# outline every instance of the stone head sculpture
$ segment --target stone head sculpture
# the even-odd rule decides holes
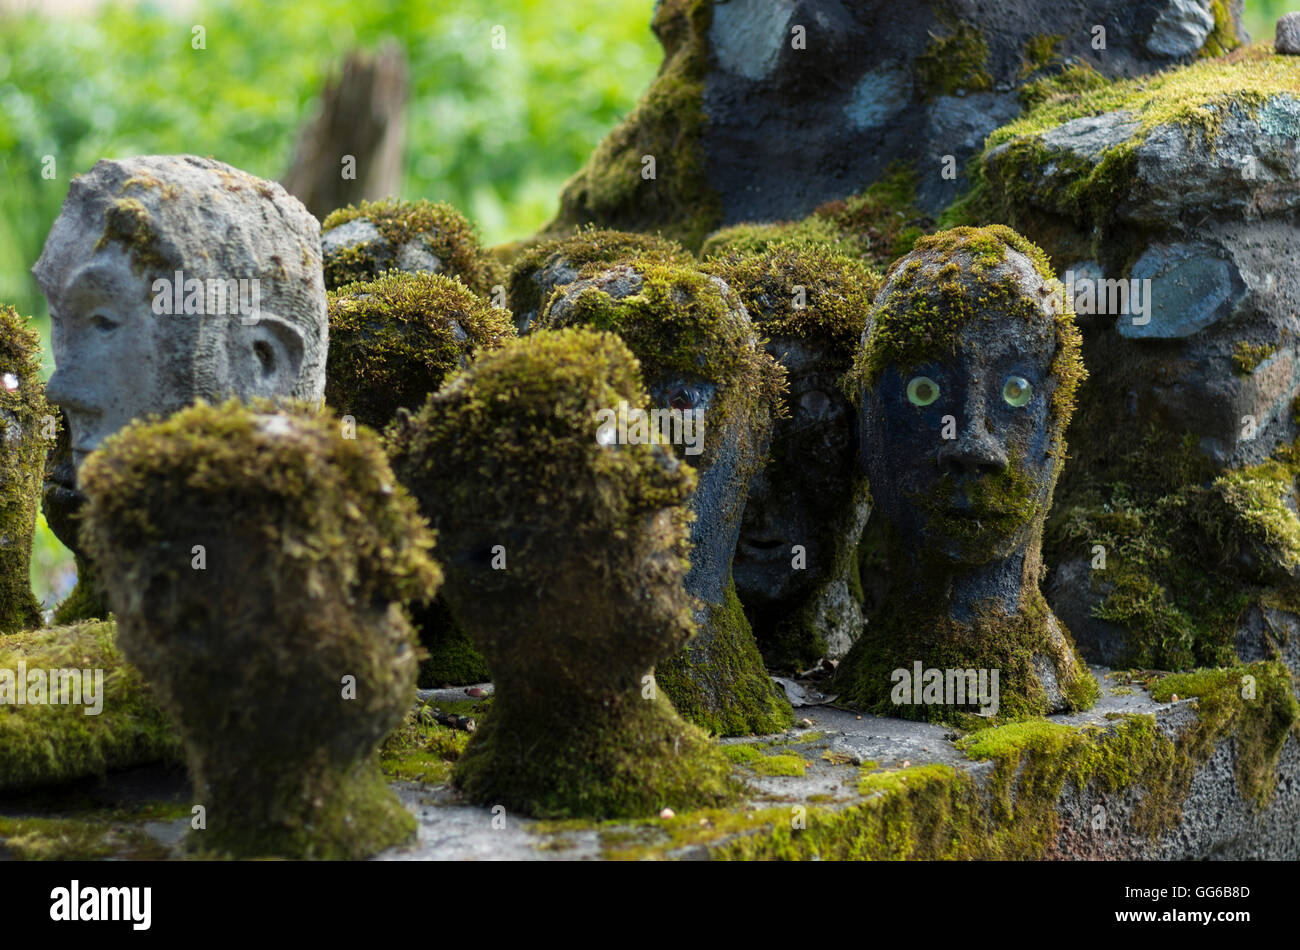
[[[402,409],[415,410],[453,373],[462,369],[480,352],[497,348],[515,334],[508,313],[471,292],[460,280],[440,274],[391,271],[378,278],[347,285],[329,294],[330,344],[326,370],[325,400],[343,417],[382,431]],[[487,680],[489,674],[483,661],[440,598],[429,604],[411,603],[412,621],[426,655],[421,660],[418,681],[421,686],[460,685]]]
[[[691,570],[686,579],[686,589],[702,603],[695,617],[699,631],[684,651],[659,667],[659,682],[680,713],[690,721],[723,735],[782,729],[793,718],[789,705],[765,673],[750,627],[734,591],[731,570],[749,479],[763,463],[784,380],[783,370],[760,346],[743,304],[722,280],[687,265],[634,261],[573,282],[553,296],[538,323],[541,330],[581,326],[618,333],[639,362],[650,398],[646,406],[625,406],[626,422],[611,420],[606,436],[630,440],[656,438],[668,444],[699,473],[699,486],[692,503]]]
[[[510,268],[508,279],[508,298],[518,332],[522,334],[528,331],[545,307],[555,290],[584,276],[591,276],[613,265],[631,259],[683,263],[692,262],[693,256],[674,241],[652,235],[591,227],[577,230],[573,235],[544,242],[523,252]]]
[[[617,336],[581,328],[529,336],[484,355],[444,386],[416,416],[403,418],[388,433],[395,472],[421,500],[439,534],[440,552],[447,570],[446,599],[491,667],[497,691],[490,717],[473,736],[455,772],[456,782],[476,801],[498,803],[535,815],[608,817],[650,815],[669,803],[715,804],[727,797],[726,765],[700,731],[682,721],[655,688],[650,667],[678,651],[692,632],[691,603],[681,583],[689,568],[687,503],[696,484],[695,473],[661,445],[604,441],[598,437],[600,412],[623,401],[639,406],[646,400],[635,359]]]
[[[471,222],[449,204],[421,200],[413,202],[389,199],[340,208],[327,215],[320,228],[326,289],[335,290],[352,282],[373,280],[391,269],[409,273],[430,273],[458,277],[474,294],[491,299],[494,285],[505,285],[501,265],[484,250]]]
[[[448,375],[465,367],[479,350],[496,348],[515,335],[508,314],[472,293],[459,280],[436,274],[392,271],[376,279],[347,285],[329,294],[329,353],[326,366],[325,404],[379,432],[393,420],[399,408],[417,409]]]
[[[1076,656],[1068,633],[1048,609],[1039,591],[1042,528],[1065,453],[1064,433],[1083,371],[1074,321],[1042,252],[1009,228],[958,228],[920,239],[914,251],[893,265],[877,298],[851,378],[861,397],[860,446],[877,516],[887,523],[891,586],[884,603],[837,672],[837,686],[849,702],[897,715],[943,718],[991,705],[1009,717],[1087,706],[1096,695],[1096,683]],[[900,701],[894,672],[922,668],[999,671],[1000,703]]]
[[[232,400],[218,407],[200,403],[163,421],[142,421],[110,439],[85,465],[81,477],[88,499],[83,533],[118,619],[118,641],[127,660],[141,670],[180,732],[207,827],[191,834],[190,849],[240,857],[361,858],[403,840],[415,823],[385,785],[374,761],[378,745],[410,707],[417,661],[402,601],[436,590],[441,574],[429,555],[433,541],[413,502],[393,476],[377,439],[366,428],[345,439],[333,414],[261,401],[248,405]]]
[[[303,206],[281,187],[214,160],[182,155],[103,160],[74,180],[33,272],[49,303],[55,371],[47,387],[48,398],[62,409],[68,432],[67,456],[52,460],[45,490],[46,516],[65,544],[79,552],[79,540],[67,532],[81,503],[72,475],[107,436],[152,413],[167,415],[200,399],[287,397],[318,403],[323,393],[327,338],[325,291],[321,277],[319,225]]]
[[[49,448],[43,428],[54,425],[52,411],[46,404],[39,372],[39,336],[12,307],[0,305],[0,634],[40,626],[42,618],[38,604],[30,589],[30,564],[45,451]]]
[[[762,253],[731,253],[709,260],[704,269],[722,278],[740,296],[769,353],[785,367],[789,378],[788,413],[777,420],[767,463],[751,481],[733,567],[737,590],[770,668],[804,670],[825,656],[841,656],[860,632],[862,617],[855,551],[869,508],[866,478],[857,463],[856,411],[842,390],[842,378],[851,366],[879,279],[860,262],[824,246],[777,243]]]

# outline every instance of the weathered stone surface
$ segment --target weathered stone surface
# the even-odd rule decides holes
[[[465,803],[447,784],[389,783],[420,826],[416,841],[378,854],[377,860],[584,860],[642,855],[672,859],[784,856],[812,857],[818,849],[799,845],[801,832],[790,835],[791,809],[803,805],[809,833],[869,799],[905,794],[906,780],[894,791],[858,792],[862,776],[912,776],[922,790],[940,768],[971,778],[969,805],[980,808],[999,781],[994,761],[971,759],[945,727],[818,706],[800,709],[812,726],[754,740],[727,740],[726,747],[773,741],[753,754],[777,753],[804,763],[801,775],[765,775],[742,765],[735,772],[750,785],[750,798],[729,813],[746,827],[718,826],[717,812],[704,819],[679,808],[677,819],[557,829],[516,813]],[[1018,802],[1024,788],[1013,791],[1011,813],[1003,813],[987,831],[1013,840],[1034,826],[1052,830],[1040,856],[1058,859],[1295,859],[1300,856],[1300,746],[1294,734],[1285,740],[1274,771],[1275,794],[1263,808],[1243,799],[1236,776],[1238,742],[1230,737],[1219,741],[1193,773],[1176,822],[1152,835],[1143,830],[1141,811],[1148,794],[1139,781],[1118,790],[1090,782],[1080,789],[1067,780],[1056,798],[1048,824]],[[1199,699],[1157,703],[1141,685],[1123,686],[1102,667],[1092,672],[1106,688],[1104,698],[1090,712],[1052,718],[1050,722],[1073,727],[1115,728],[1114,716],[1153,716],[1159,734],[1176,738],[1194,727],[1202,711]],[[97,798],[118,804],[125,799],[188,802],[181,776],[144,770],[113,776],[97,790]],[[136,826],[159,845],[154,857],[179,857],[178,839],[189,819],[141,822]],[[880,845],[870,825],[849,819],[834,827],[846,846],[856,834],[871,833],[862,849]],[[887,830],[906,839],[909,832],[901,818]],[[119,834],[116,849],[129,853]],[[11,812],[0,805],[0,818]]]
[[[1277,22],[1275,32],[1275,48],[1278,53],[1293,55],[1300,55],[1300,12],[1291,12],[1282,15]]]
[[[660,229],[693,248],[710,230],[743,222],[802,219],[820,205],[862,191],[900,161],[921,171],[920,206],[933,215],[956,198],[966,182],[962,170],[987,133],[1020,111],[1016,87],[1074,62],[1087,63],[1106,76],[1136,76],[1187,61],[1204,50],[1222,50],[1241,36],[1241,0],[1229,0],[1222,30],[1207,10],[1207,0],[1099,0],[1062,4],[1056,0],[958,0],[945,4],[903,4],[874,0],[665,0],[656,6],[655,29],[665,47],[665,64],[639,108],[600,144],[586,168],[565,185],[560,214],[546,231],[585,222],[651,231]],[[639,179],[643,155],[656,156],[659,176],[650,183]],[[1105,24],[1105,48],[1094,48],[1093,26]],[[948,156],[957,174],[950,178],[939,173]]]
[[[1191,336],[1232,313],[1234,306],[1245,293],[1245,287],[1233,264],[1205,246],[1178,244],[1151,244],[1134,265],[1130,274],[1133,280],[1149,282],[1147,293],[1150,313],[1122,313],[1115,322],[1116,331],[1122,336],[1133,339],[1171,339]]]
[[[1175,57],[1190,55],[1200,50],[1214,27],[1214,17],[1210,9],[1210,0],[1167,0],[1167,4],[1160,12],[1152,28],[1146,43],[1147,50],[1156,56]]]

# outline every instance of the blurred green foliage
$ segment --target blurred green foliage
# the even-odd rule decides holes
[[[476,220],[489,244],[529,235],[555,212],[560,188],[609,129],[630,110],[658,67],[661,51],[649,28],[652,0],[245,0],[202,0],[194,4],[112,3],[83,16],[0,13],[0,299],[34,317],[44,339],[49,339],[45,304],[28,273],[66,194],[69,180],[102,157],[185,152],[212,156],[262,177],[278,179],[288,171],[299,130],[315,113],[323,82],[353,48],[375,48],[391,36],[406,49],[412,87],[406,113],[403,197],[447,200]],[[34,590],[47,604],[68,590],[70,557],[41,521],[32,565]],[[204,26],[206,49],[192,49],[193,26]],[[492,48],[494,26],[504,27],[505,49]],[[55,176],[45,179],[46,156],[53,156]]]

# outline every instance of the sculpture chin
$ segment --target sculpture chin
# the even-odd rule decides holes
[[[77,536],[77,522],[87,498],[76,488],[75,473],[71,460],[67,459],[47,472],[42,491],[42,509],[47,523],[57,538],[68,548],[77,551],[79,547]]]

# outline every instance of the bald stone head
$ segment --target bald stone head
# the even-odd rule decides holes
[[[322,400],[328,326],[318,221],[281,187],[214,160],[184,155],[100,160],[90,172],[75,179],[33,272],[50,305],[55,372],[46,391],[67,415],[74,468],[108,436],[148,414],[169,415],[201,398],[214,403],[228,397],[290,397],[315,403]]]

